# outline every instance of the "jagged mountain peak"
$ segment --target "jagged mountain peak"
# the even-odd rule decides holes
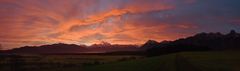
[[[160,43],[154,40],[148,40],[146,43],[141,46],[141,48],[152,48],[159,44]]]
[[[157,44],[160,43],[154,40],[149,40],[145,43],[150,44]]]

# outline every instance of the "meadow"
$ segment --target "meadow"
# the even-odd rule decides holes
[[[136,60],[132,60],[123,62],[108,64],[94,66],[88,67],[85,68],[85,71],[240,71],[240,52],[236,51],[212,51],[210,52],[183,52],[166,55],[148,58]]]
[[[236,51],[206,51],[202,52],[182,52],[164,55],[152,57],[141,56],[137,55],[9,55],[1,56],[0,61],[0,71],[54,71],[240,71],[240,52]]]
[[[30,55],[22,54],[20,55],[10,55],[0,56],[0,71],[33,71],[31,70],[38,71],[82,71],[83,67],[104,64],[116,62],[118,62],[135,59],[142,58],[142,56],[123,55]]]

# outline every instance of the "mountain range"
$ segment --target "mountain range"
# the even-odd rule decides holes
[[[165,54],[178,52],[185,51],[214,51],[231,50],[239,50],[240,48],[240,34],[235,32],[233,29],[230,33],[226,34],[222,34],[218,32],[216,33],[200,33],[193,36],[192,36],[185,38],[181,38],[174,41],[164,41],[159,43],[153,42],[155,41],[150,41],[143,45],[141,48],[143,48],[152,47],[147,49],[146,50],[147,54],[150,55],[160,55]]]
[[[120,52],[140,52],[149,55],[159,55],[172,53],[176,52],[187,51],[210,51],[229,50],[236,50],[240,49],[240,34],[232,30],[230,33],[226,34],[218,33],[220,32],[214,33],[199,33],[195,35],[189,37],[183,38],[178,39],[173,41],[166,41],[158,42],[154,40],[150,40],[148,41],[140,47],[136,45],[123,45],[113,44],[115,45],[105,42],[103,42],[99,44],[94,44],[90,46],[83,45],[69,44],[60,43],[47,45],[37,46],[26,46],[9,50],[0,51],[3,53],[21,53],[38,54],[42,54],[61,53],[101,53]]]
[[[82,45],[71,44],[59,43],[47,45],[37,46],[26,46],[22,47],[9,50],[0,51],[3,53],[18,53],[35,54],[47,54],[64,53],[104,53],[108,52],[123,51],[138,51],[139,49],[137,45],[113,45],[109,43],[105,42],[103,42],[99,44],[94,44],[90,46]]]

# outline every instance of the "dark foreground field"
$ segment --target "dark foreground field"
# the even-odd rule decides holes
[[[154,57],[149,57],[125,55],[15,55],[1,56],[0,61],[0,71],[54,71],[240,71],[240,52],[236,51],[213,51],[209,52],[183,52],[172,54]]]
[[[23,54],[25,55],[2,55],[0,58],[0,71],[38,71],[82,71],[83,67],[92,66],[97,65],[110,63],[115,62],[119,62],[129,60],[137,59],[142,58],[142,56],[128,55],[27,55]]]
[[[100,65],[96,66],[88,67],[85,68],[85,71],[240,71],[240,52],[236,51],[226,51],[222,52],[184,52],[173,54],[149,58],[137,60],[135,60],[123,62],[108,64]]]

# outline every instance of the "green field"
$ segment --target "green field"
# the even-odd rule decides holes
[[[95,66],[85,67],[85,71],[240,71],[240,52],[236,51],[224,51],[222,52],[184,52],[155,57],[128,61],[116,63],[107,64],[99,65]]]

